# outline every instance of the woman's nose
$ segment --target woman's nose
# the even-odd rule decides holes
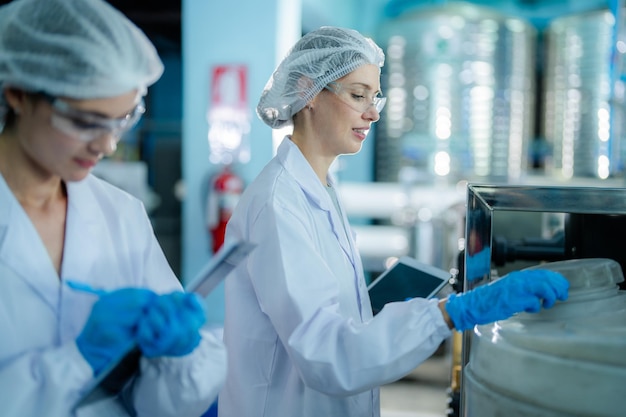
[[[105,156],[110,156],[116,151],[119,138],[114,132],[107,132],[89,142],[89,148],[94,152],[101,154]]]
[[[380,113],[379,113],[374,105],[369,106],[367,109],[363,114],[363,117],[367,120],[374,122],[378,121],[380,118]]]

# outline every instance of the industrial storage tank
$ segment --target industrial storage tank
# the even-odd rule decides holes
[[[526,21],[501,14],[491,9],[460,2],[451,2],[443,5],[422,8],[389,20],[382,25],[377,38],[386,53],[386,63],[382,74],[381,87],[388,100],[376,130],[376,181],[397,181],[399,172],[405,167],[412,167],[418,181],[430,182],[440,177],[454,182],[460,179],[498,179],[513,181],[521,178],[527,170],[529,142],[535,137],[535,93],[536,29]]]
[[[624,95],[620,64],[624,50],[616,49],[618,38],[616,19],[613,13],[608,10],[597,10],[580,14],[566,16],[553,19],[545,30],[545,61],[543,79],[544,87],[542,97],[545,108],[540,129],[551,151],[546,170],[551,175],[565,179],[584,177],[605,179],[623,172]]]
[[[466,417],[619,417],[624,415],[623,392],[626,381],[626,291],[620,291],[617,284],[624,280],[620,264],[608,258],[591,258],[553,262],[533,267],[561,272],[570,282],[569,300],[535,314],[520,314],[507,320],[475,328],[471,344],[470,356],[463,375],[463,399]]]

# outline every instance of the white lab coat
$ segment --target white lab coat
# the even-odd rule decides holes
[[[92,370],[76,347],[75,339],[85,324],[96,296],[75,291],[62,284],[47,252],[33,225],[1,176],[0,178],[0,415],[9,417],[128,416],[117,400],[86,407],[74,414],[69,410],[93,378]],[[81,281],[108,290],[129,286],[148,287],[159,293],[182,289],[153,234],[151,225],[141,202],[128,194],[93,176],[89,176],[84,181],[67,184],[68,198],[65,243],[61,278]],[[221,341],[206,333],[197,349],[186,357],[140,359],[141,376],[134,382],[132,400],[138,416],[152,417],[161,416],[198,416],[208,409],[222,385],[226,370],[225,350]]]
[[[378,386],[401,378],[432,354],[450,332],[434,300],[417,299],[388,305],[373,319],[360,259],[352,234],[346,235],[344,226],[350,230],[345,216],[340,217],[329,195],[296,145],[287,137],[279,147],[277,155],[245,191],[227,228],[227,238],[245,239],[258,244],[244,266],[236,269],[226,282],[225,340],[229,359],[227,380],[219,398],[218,412],[221,417],[367,417],[380,415]]]

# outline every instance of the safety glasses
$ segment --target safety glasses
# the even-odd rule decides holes
[[[143,99],[139,102],[133,110],[124,116],[119,118],[109,118],[90,112],[76,109],[66,102],[59,98],[45,94],[40,94],[51,104],[53,111],[51,117],[51,124],[60,131],[68,135],[83,141],[88,142],[103,136],[104,135],[111,135],[119,141],[122,135],[136,125],[145,112],[145,107]]]
[[[334,81],[325,86],[325,89],[335,94],[346,104],[354,110],[360,113],[366,112],[370,107],[374,107],[379,114],[382,111],[386,103],[386,97],[379,96],[380,92],[377,92],[375,96],[371,97],[368,96],[368,89],[359,85],[352,86],[350,85],[347,86],[339,82]]]

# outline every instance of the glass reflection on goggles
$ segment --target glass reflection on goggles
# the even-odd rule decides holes
[[[369,102],[365,95],[359,91],[346,87],[342,83],[334,81],[325,86],[325,88],[339,97],[343,102],[356,111],[362,113],[366,112],[370,107],[374,107],[379,114],[386,104],[386,97],[374,96]]]
[[[51,117],[51,122],[53,126],[62,132],[83,141],[88,142],[98,138],[104,135],[112,135],[118,140],[121,138],[122,134],[131,129],[140,119],[145,112],[145,107],[143,98],[133,110],[124,116],[119,118],[109,118],[101,116],[91,112],[79,110],[73,107],[63,100],[56,97],[45,94],[42,96],[51,104],[53,111]]]

